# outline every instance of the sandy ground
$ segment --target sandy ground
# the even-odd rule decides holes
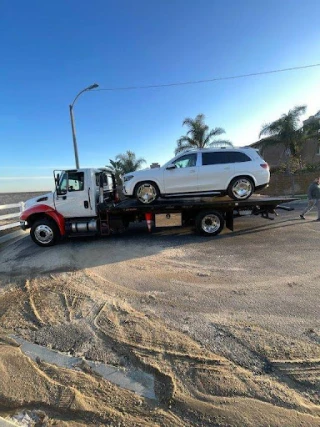
[[[150,235],[142,228],[130,228],[126,234],[102,239],[71,239],[51,248],[39,248],[27,237],[0,246],[0,416],[7,418],[27,411],[37,417],[40,426],[320,426],[320,308],[319,287],[320,271],[318,257],[320,224],[314,221],[315,213],[306,221],[297,220],[299,211],[284,212],[273,222],[258,217],[237,219],[235,233],[226,231],[214,239],[197,236],[189,229],[164,230]],[[156,399],[148,399],[115,385],[90,371],[84,360],[94,360],[118,366],[138,368],[154,375]],[[84,358],[83,366],[77,371],[30,359],[12,339],[11,333],[47,347]]]

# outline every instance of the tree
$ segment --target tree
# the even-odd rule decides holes
[[[318,136],[320,128],[320,111],[318,111],[315,116],[312,117],[307,120],[303,127],[303,132],[305,139],[313,138]]]
[[[233,147],[230,141],[226,140],[212,139],[226,132],[224,129],[219,127],[209,130],[209,127],[204,123],[205,116],[202,114],[198,114],[195,119],[187,118],[183,120],[182,126],[186,125],[189,129],[186,135],[180,137],[177,141],[177,147],[175,150],[176,154],[183,150],[190,148],[203,148],[215,145],[221,146],[221,145]]]
[[[115,158],[115,160],[113,160],[109,159],[110,163],[109,168],[110,166],[114,169],[117,181],[119,181],[121,175],[138,170],[143,165],[141,164],[146,163],[146,160],[142,158],[137,159],[135,153],[129,150],[124,154],[118,154]]]
[[[273,122],[263,125],[259,137],[266,136],[263,140],[261,140],[257,146],[262,152],[269,146],[279,144],[283,144],[287,158],[287,172],[289,169],[289,161],[290,157],[300,158],[301,163],[301,152],[304,142],[303,133],[303,129],[300,124],[300,116],[305,113],[306,109],[305,104],[300,106],[297,106],[292,109],[286,114],[284,114],[278,119]]]
[[[121,184],[121,173],[122,175],[121,168],[121,162],[116,160],[109,159],[110,163],[111,164],[106,166],[109,167],[111,167],[114,171],[117,184]]]

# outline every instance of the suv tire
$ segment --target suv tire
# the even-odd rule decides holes
[[[150,181],[145,181],[137,184],[134,193],[136,198],[140,203],[145,204],[150,204],[154,202],[159,197],[160,193],[158,188],[156,184]]]
[[[228,196],[234,200],[245,200],[247,199],[253,194],[254,190],[254,185],[251,179],[246,177],[237,177],[232,180],[229,185],[228,188],[227,193],[228,191]]]

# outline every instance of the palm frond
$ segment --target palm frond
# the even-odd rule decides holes
[[[178,146],[176,152],[180,151],[187,148],[194,147],[203,148],[209,145],[211,142],[210,140],[216,136],[220,135],[225,132],[223,128],[217,127],[210,131],[209,126],[205,124],[205,114],[198,114],[195,119],[189,118],[185,118],[182,124],[188,126],[189,130],[185,133],[187,134],[177,140]]]
[[[212,129],[207,135],[204,139],[203,143],[204,147],[207,145],[211,145],[211,143],[210,139],[217,136],[221,135],[221,134],[225,133],[225,131],[224,129],[220,127],[215,127],[217,128]]]
[[[208,146],[213,147],[228,147],[232,148],[234,147],[231,141],[230,140],[216,139],[214,140],[208,144]]]
[[[135,171],[141,167],[143,163],[146,163],[146,160],[143,158],[138,158],[137,160],[135,153],[127,149],[126,153],[122,154],[118,154],[115,158],[116,160],[111,163],[110,159],[110,163],[115,165],[122,175],[123,174]]]
[[[177,147],[176,146],[175,153],[175,154],[179,154],[178,153],[191,148],[193,147],[189,145],[191,144],[185,143],[184,145],[182,142],[182,144]]]

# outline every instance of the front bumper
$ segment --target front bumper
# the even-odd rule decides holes
[[[21,221],[20,219],[20,228],[23,230],[27,230],[25,229],[29,228],[29,225],[27,221]]]

